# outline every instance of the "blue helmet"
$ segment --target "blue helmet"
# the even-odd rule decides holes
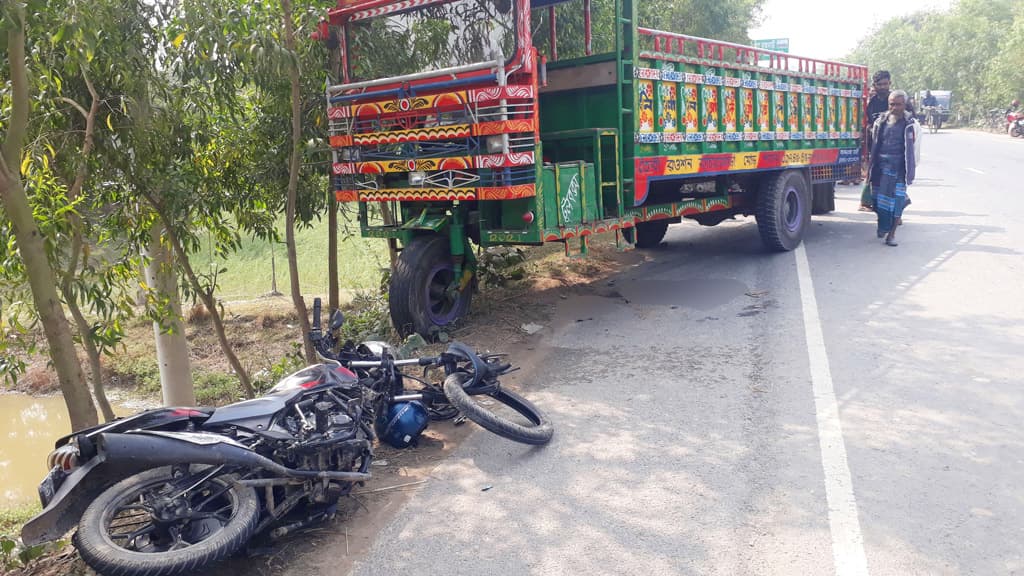
[[[405,448],[416,443],[419,437],[428,425],[429,416],[427,411],[420,402],[416,401],[393,403],[376,418],[375,427],[378,437],[384,442],[396,448]]]

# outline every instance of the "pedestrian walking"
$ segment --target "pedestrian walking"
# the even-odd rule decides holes
[[[913,183],[916,168],[914,154],[916,135],[913,115],[906,110],[907,93],[901,90],[890,92],[888,99],[889,111],[879,116],[872,125],[869,178],[875,211],[877,215],[877,236],[884,239],[887,245],[896,247],[895,235],[896,229],[901,222],[903,210],[907,203],[907,186]]]

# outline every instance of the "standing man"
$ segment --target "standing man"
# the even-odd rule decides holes
[[[888,70],[878,70],[873,77],[873,82],[865,116],[865,136],[868,137],[867,144],[869,151],[873,145],[870,139],[871,128],[876,120],[887,112],[889,108],[888,102],[891,86],[891,76]],[[866,182],[862,190],[860,211],[873,211],[873,201],[870,182]]]
[[[868,103],[866,119],[868,127],[876,121],[878,117],[889,111],[889,98],[891,86],[891,75],[889,71],[885,70],[879,70],[873,75],[872,95]]]
[[[913,182],[915,175],[914,145],[916,137],[914,127],[915,121],[912,114],[905,110],[907,95],[902,89],[888,94],[888,112],[879,116],[872,125],[871,136],[869,183],[872,190],[877,218],[877,237],[885,239],[885,245],[896,246],[895,231],[900,222],[907,200],[906,187]]]

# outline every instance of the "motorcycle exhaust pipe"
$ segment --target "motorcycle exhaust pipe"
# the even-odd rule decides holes
[[[305,479],[325,479],[350,482],[370,480],[371,474],[358,472],[321,470],[298,470],[285,467],[244,447],[232,444],[227,441],[217,441],[215,435],[208,434],[196,435],[196,439],[203,438],[202,443],[162,435],[141,433],[129,434],[105,433],[97,435],[96,441],[99,451],[109,463],[126,462],[153,467],[188,463],[193,464],[226,465],[263,469],[280,476]]]

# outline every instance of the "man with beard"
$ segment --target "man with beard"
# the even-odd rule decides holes
[[[888,70],[879,70],[874,74],[872,88],[865,115],[865,136],[869,137],[871,127],[878,117],[886,113],[889,109],[888,100],[891,87],[891,76]],[[873,204],[870,183],[866,182],[862,191],[860,211],[873,211]],[[870,150],[871,144],[870,139],[867,145]]]
[[[906,188],[913,182],[915,175],[914,147],[916,138],[913,115],[905,109],[907,94],[900,90],[889,93],[888,100],[889,108],[886,114],[879,115],[871,127],[871,139],[869,181],[874,199],[874,208],[877,215],[877,237],[885,239],[885,244],[896,247],[895,232],[900,222],[903,210],[908,202]]]

